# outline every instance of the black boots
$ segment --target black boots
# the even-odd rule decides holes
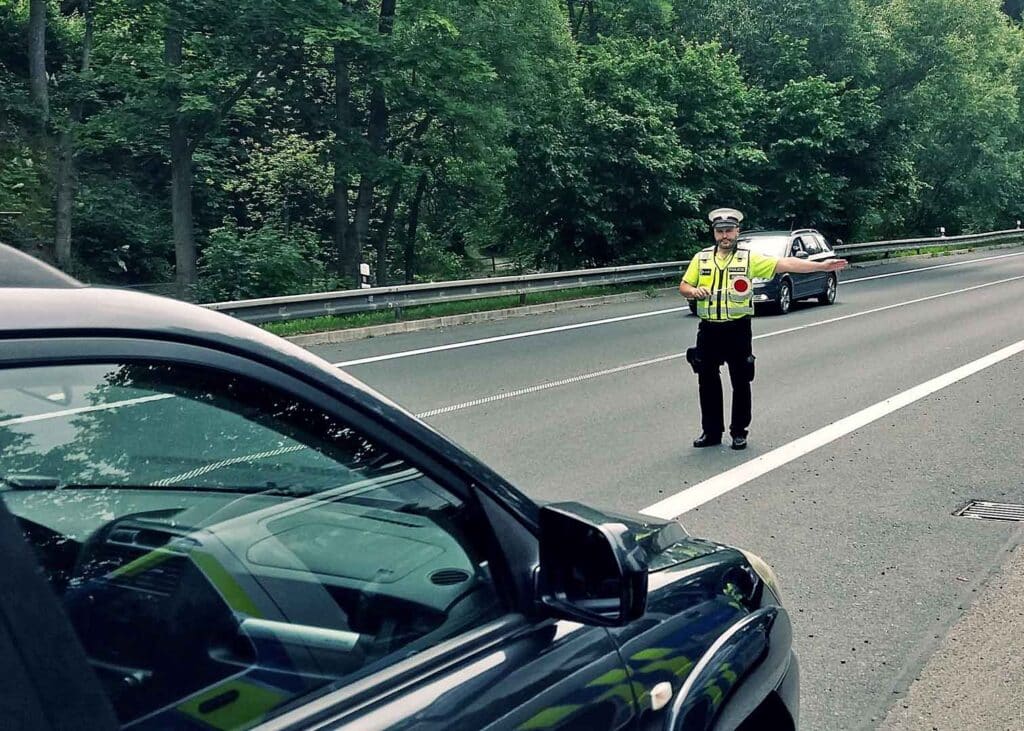
[[[693,447],[698,448],[717,446],[722,444],[722,437],[720,434],[716,435],[709,435],[703,432],[698,438],[693,441]],[[742,436],[733,436],[731,447],[734,450],[744,450],[747,446],[747,438]]]
[[[694,448],[702,448],[720,445],[722,442],[721,434],[715,435],[709,435],[703,432],[693,443]]]

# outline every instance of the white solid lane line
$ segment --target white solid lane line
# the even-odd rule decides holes
[[[656,311],[610,318],[594,321],[511,334],[424,348],[340,362],[332,364],[337,367],[343,367],[396,359],[437,352],[445,351],[534,336],[638,319],[688,310],[688,306],[683,306]]]
[[[0,427],[4,427],[56,418],[72,416],[80,414],[102,411],[131,406],[173,398],[173,394],[160,394],[144,397],[83,407],[74,408],[25,416],[11,418],[0,421]]]
[[[962,294],[972,291],[1024,279],[1024,274],[957,290],[937,294],[897,303],[824,320],[762,334],[754,337],[754,340],[780,335],[820,326],[867,315],[955,295]]]
[[[729,470],[704,481],[643,509],[641,513],[663,519],[671,519],[725,494],[732,490],[908,405],[983,370],[1024,352],[1024,339],[988,355],[893,396]]]
[[[593,321],[486,338],[387,354],[333,363],[337,367],[346,367],[422,355],[475,346],[602,325],[679,312],[687,310],[689,306],[683,306],[625,316],[609,318]],[[1024,252],[1013,253],[902,271],[841,281],[844,286],[860,282],[912,274],[936,269],[940,269],[1014,257],[1024,256]]]
[[[592,379],[661,363],[683,357],[685,353],[676,353],[602,370],[535,385],[430,410],[415,415],[421,419],[453,412],[489,403],[497,402],[562,386],[587,381]],[[871,309],[790,328],[770,332],[754,336],[753,341],[790,333],[919,303],[1024,279],[1024,275],[1018,276],[908,301]]]
[[[554,388],[652,365],[683,357],[684,353],[676,353],[550,382],[543,383],[458,404],[438,408],[418,414],[418,418],[425,418]],[[838,322],[931,300],[942,298],[1024,279],[1024,274],[983,284],[871,309],[821,321],[761,334],[752,338],[757,340]],[[139,404],[174,397],[171,395],[159,395],[141,398],[21,417],[0,421],[0,427],[29,422]]]
[[[926,271],[961,266],[976,263],[1024,256],[1024,252],[1018,252],[1016,253],[1006,254],[963,261],[949,263],[914,269],[869,276],[848,280],[844,279],[843,284],[853,284],[859,282],[888,278]]]

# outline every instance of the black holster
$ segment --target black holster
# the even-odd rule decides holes
[[[694,373],[699,375],[701,371],[701,367],[703,362],[700,351],[695,347],[691,347],[686,350],[686,354],[685,356],[687,361],[690,365]]]
[[[749,382],[753,382],[755,377],[755,356],[752,354],[745,359],[746,371],[746,375]]]

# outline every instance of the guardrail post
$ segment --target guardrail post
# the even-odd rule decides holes
[[[525,306],[527,302],[527,295],[524,291],[519,294],[519,305],[521,306]]]
[[[394,307],[395,320],[400,321],[403,316],[403,307],[399,306]]]

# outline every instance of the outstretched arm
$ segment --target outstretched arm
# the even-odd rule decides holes
[[[816,262],[806,260],[795,257],[785,257],[778,259],[776,265],[776,273],[799,273],[832,272],[839,271],[843,269],[848,265],[848,261],[844,259],[829,259],[824,261]]]

